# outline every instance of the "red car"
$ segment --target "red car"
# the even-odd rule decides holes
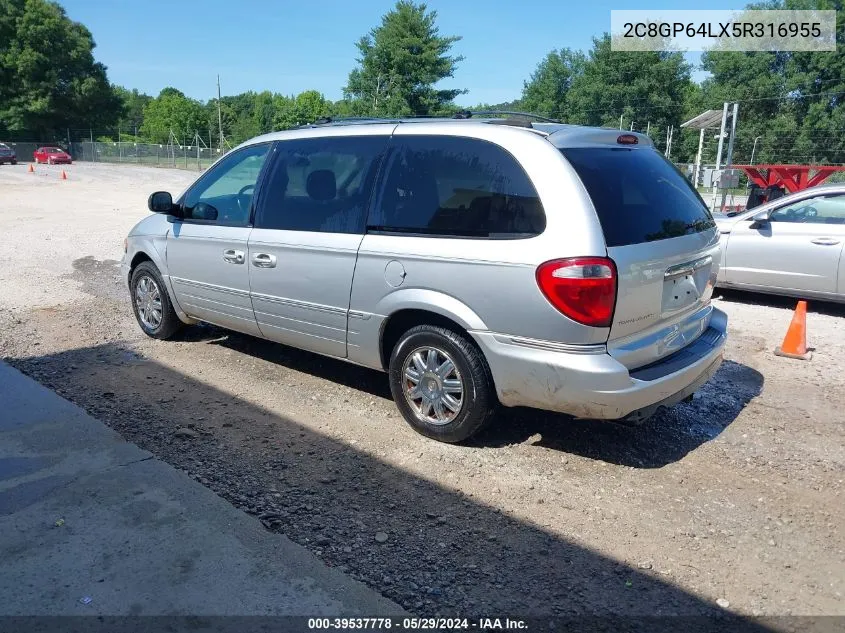
[[[63,164],[72,164],[72,157],[66,152],[60,148],[56,147],[40,147],[33,154],[34,163]]]

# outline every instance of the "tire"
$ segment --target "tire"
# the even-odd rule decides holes
[[[12,160],[11,163],[13,165],[17,165],[17,160]]]
[[[50,158],[48,158],[47,161],[48,165],[53,165],[54,163],[54,161]]]
[[[419,433],[429,438],[448,443],[462,442],[479,432],[493,417],[497,403],[492,377],[487,363],[481,351],[463,335],[446,328],[428,325],[421,325],[408,330],[394,347],[389,360],[389,382],[394,401],[408,424]],[[406,374],[406,370],[419,379],[416,384]],[[447,359],[453,363],[454,371],[448,370]],[[440,400],[439,411],[431,403]],[[459,399],[457,389],[458,383],[461,388]],[[434,400],[428,400],[427,395],[434,395]],[[433,350],[436,355],[432,358],[429,350]],[[433,367],[444,368],[439,373]],[[421,398],[412,398],[415,392]],[[456,402],[460,405],[454,410]]]
[[[130,291],[130,299],[137,322],[146,335],[156,339],[165,340],[173,336],[183,325],[174,310],[165,285],[156,266],[151,261],[143,261],[131,272]],[[149,303],[144,299],[149,298]]]

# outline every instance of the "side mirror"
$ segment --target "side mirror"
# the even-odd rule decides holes
[[[157,213],[174,214],[174,206],[171,194],[165,191],[159,191],[151,194],[148,199],[148,207],[150,211]]]
[[[769,218],[769,212],[761,212],[752,216],[751,228],[763,228],[768,226],[770,221]]]

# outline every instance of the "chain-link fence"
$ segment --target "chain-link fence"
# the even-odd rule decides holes
[[[197,145],[156,144],[128,142],[98,142],[78,142],[70,144],[70,152],[74,160],[86,162],[123,163],[200,170],[206,169],[222,155],[221,149],[204,147]]]
[[[196,145],[160,144],[129,142],[89,141],[44,143],[46,142],[5,142],[14,151],[19,162],[32,161],[34,152],[41,147],[59,147],[71,154],[73,160],[79,162],[119,163],[178,168],[200,171],[206,169],[218,159],[228,148],[223,150]]]

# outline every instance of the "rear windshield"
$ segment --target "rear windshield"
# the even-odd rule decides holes
[[[622,246],[677,237],[711,229],[715,223],[706,205],[687,179],[667,160],[656,151],[650,149],[614,148],[571,148],[560,150],[577,172],[590,196],[599,218],[608,247]]]

